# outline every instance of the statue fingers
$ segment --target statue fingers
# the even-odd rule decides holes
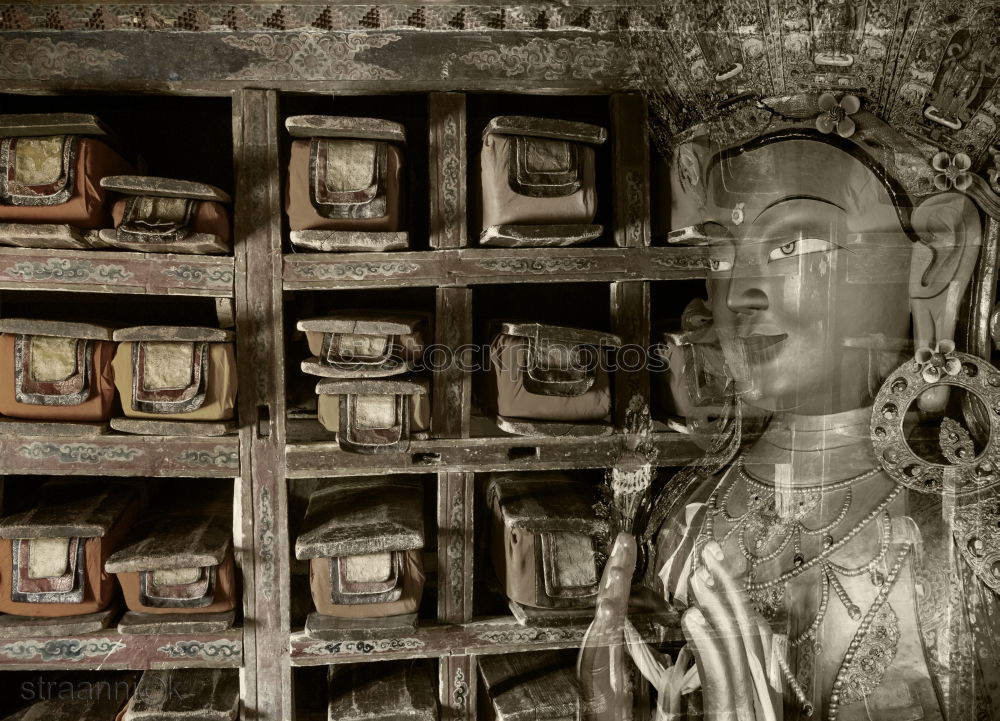
[[[605,645],[621,643],[621,633],[626,614],[636,560],[636,545],[634,537],[626,533],[620,533],[614,544],[610,555],[604,569],[598,589],[594,618],[587,633],[587,642],[596,645]]]
[[[626,619],[624,632],[626,641],[626,649],[629,654],[644,677],[661,693],[667,677],[666,673],[671,664],[670,659],[651,648],[643,639],[631,623]]]
[[[637,555],[637,545],[633,535],[621,531],[616,538],[604,568],[598,591],[599,598],[623,600],[627,603],[633,575],[635,570]]]
[[[701,552],[702,562],[711,574],[716,586],[721,587],[721,594],[726,600],[735,620],[748,655],[759,659],[762,666],[766,665],[769,657],[764,649],[764,645],[757,622],[759,615],[750,605],[750,601],[742,584],[737,581],[730,572],[721,546],[714,541],[710,541]]]
[[[706,721],[731,721],[736,718],[741,718],[736,713],[735,701],[732,686],[731,672],[715,630],[711,628],[703,613],[697,608],[691,608],[683,614],[681,622],[682,629],[691,647],[697,671],[700,678],[703,691],[703,708]]]
[[[702,612],[709,628],[715,639],[728,669],[731,683],[732,699],[738,721],[753,721],[756,707],[754,688],[747,661],[748,655],[739,626],[722,585],[716,581],[711,572],[704,565],[692,574],[691,585],[698,607]],[[706,683],[704,676],[701,680]]]
[[[774,636],[773,631],[768,623],[759,613],[754,613],[754,619],[758,629],[758,633],[764,650],[764,658],[766,663],[766,667],[770,666],[773,653],[773,646]]]
[[[615,648],[586,641],[578,653],[577,666],[577,678],[580,685],[581,698],[583,702],[582,721],[606,721],[613,716],[620,704],[618,702],[624,688],[623,665],[618,655],[622,651],[621,647]]]
[[[785,682],[778,658],[775,656],[774,635],[772,630],[766,621],[758,614],[756,618],[760,634],[765,651],[765,671],[768,677],[773,705],[777,711],[781,711],[783,704],[782,700]]]
[[[703,565],[709,572],[717,587],[721,587],[721,596],[725,599],[738,628],[747,657],[747,670],[755,693],[758,719],[773,719],[775,715],[772,702],[772,690],[768,682],[766,671],[769,660],[761,634],[761,628],[758,623],[759,614],[752,608],[743,586],[731,574],[720,545],[713,541],[705,545],[702,554]]]
[[[674,663],[676,667],[689,670],[689,666],[693,663],[693,656],[691,650],[687,644],[679,651]]]
[[[697,665],[693,664],[692,665],[683,676],[681,686],[681,695],[693,692],[701,686],[701,680],[698,671]]]

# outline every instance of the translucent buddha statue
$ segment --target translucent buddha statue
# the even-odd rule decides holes
[[[995,196],[968,172],[968,164],[896,133],[852,96],[802,95],[749,105],[726,121],[693,129],[673,147],[672,202],[677,236],[708,243],[708,302],[723,352],[733,404],[767,420],[755,431],[734,421],[705,460],[670,480],[653,503],[650,527],[619,535],[608,561],[595,620],[580,658],[580,675],[591,718],[621,718],[622,676],[614,673],[613,649],[620,643],[655,690],[657,720],[697,716],[743,720],[813,718],[875,721],[1000,718],[1000,549],[991,444],[972,441],[970,403],[962,404],[950,378],[976,383],[986,416],[1000,414],[985,377],[996,369],[955,350],[955,330],[983,239],[982,207],[995,208]],[[626,616],[628,585],[644,537],[649,543],[647,582],[681,612],[684,649],[671,658],[645,644]],[[913,452],[900,434],[912,431],[908,418],[941,424],[941,449],[960,465],[953,473]],[[905,407],[890,396],[912,399]]]

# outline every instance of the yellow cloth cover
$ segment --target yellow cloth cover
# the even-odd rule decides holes
[[[410,432],[417,432],[428,431],[430,424],[430,399],[428,394],[410,396]],[[340,395],[320,395],[318,399],[318,415],[319,421],[328,431],[339,432],[339,411]]]
[[[215,421],[232,419],[235,404],[237,384],[235,353],[231,343],[209,343],[208,376],[205,401],[201,407],[191,412],[166,414],[141,412],[132,409],[132,352],[133,342],[121,342],[112,362],[114,373],[114,381],[119,393],[123,412],[125,416],[133,418],[170,420]]]

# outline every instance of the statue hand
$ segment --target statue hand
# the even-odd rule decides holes
[[[631,695],[628,690],[623,665],[623,640],[624,626],[637,554],[634,536],[621,532],[616,539],[603,573],[599,586],[594,618],[583,640],[577,663],[577,672],[583,696],[583,718],[590,721],[609,721],[628,718],[631,711]]]
[[[641,673],[653,686],[657,692],[657,710],[654,721],[666,721],[677,717],[681,712],[681,696],[698,688],[699,682],[697,667],[693,663],[693,657],[688,647],[683,647],[678,654],[676,663],[672,663],[670,657],[660,653],[645,643],[633,625],[626,618],[625,627],[626,649]]]
[[[772,635],[769,627],[750,604],[743,583],[738,578],[740,571],[727,565],[727,559],[718,543],[711,541],[701,551],[701,567],[692,574],[691,587],[695,606],[684,613],[681,626],[692,647],[702,684],[704,711],[707,719],[736,719],[740,721],[780,721],[782,711],[781,692],[769,683],[768,670],[771,657]]]

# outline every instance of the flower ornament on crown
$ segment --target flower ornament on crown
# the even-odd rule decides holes
[[[943,151],[936,154],[931,162],[933,168],[939,172],[934,177],[934,185],[939,190],[944,191],[954,188],[961,191],[965,190],[974,182],[970,170],[972,161],[966,153],[958,153],[952,156]]]
[[[954,355],[956,347],[954,341],[945,339],[939,341],[932,350],[926,346],[916,350],[915,359],[921,367],[921,377],[928,383],[936,383],[944,376],[956,376],[961,372],[962,366],[961,361]]]
[[[858,112],[861,106],[860,100],[854,95],[847,94],[838,102],[831,93],[823,93],[818,100],[818,106],[822,112],[816,119],[816,128],[824,133],[836,132],[841,137],[847,138],[854,134],[856,126],[850,116]]]

